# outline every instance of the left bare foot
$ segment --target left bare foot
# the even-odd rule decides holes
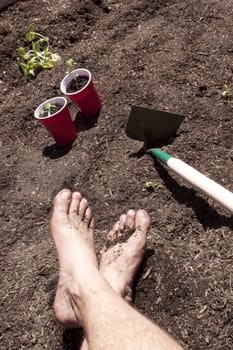
[[[70,303],[69,297],[66,288],[75,282],[76,273],[74,277],[74,265],[79,269],[85,264],[85,268],[92,265],[97,267],[97,261],[94,249],[94,220],[86,199],[82,197],[79,192],[72,193],[68,190],[61,190],[56,196],[54,200],[54,206],[51,221],[51,233],[57,249],[59,261],[59,280],[54,305],[54,312],[57,320],[66,328],[76,328],[80,326],[79,320],[76,318]]]

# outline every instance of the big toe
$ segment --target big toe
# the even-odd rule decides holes
[[[132,229],[134,228],[135,224],[135,216],[136,214],[134,210],[130,209],[131,210],[128,210],[126,217],[126,226]]]
[[[150,226],[151,220],[151,219],[148,213],[144,210],[139,209],[136,213],[135,220],[135,227],[136,229],[134,233],[129,237],[128,242],[130,246],[136,248],[136,250],[144,250],[146,245],[147,235]]]
[[[71,200],[72,194],[72,192],[71,191],[67,189],[63,189],[56,195],[53,201],[53,210],[51,222],[52,225],[60,222],[64,222],[64,220],[67,220],[68,216],[69,208]]]
[[[151,219],[149,215],[145,210],[141,209],[136,212],[135,221],[135,225],[137,230],[138,229],[143,231],[147,231],[149,228],[151,223]]]

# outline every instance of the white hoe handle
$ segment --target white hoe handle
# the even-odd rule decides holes
[[[159,149],[153,149],[152,154],[154,155],[183,178],[201,190],[231,212],[233,214],[233,193],[201,173],[181,160],[177,158],[173,157]]]

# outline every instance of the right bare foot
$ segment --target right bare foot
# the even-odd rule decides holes
[[[107,238],[107,243],[111,243],[112,247],[105,249],[101,257],[100,268],[101,273],[114,290],[124,298],[128,302],[132,302],[132,285],[137,271],[142,261],[145,252],[147,235],[151,220],[147,212],[143,210],[139,210],[136,212],[133,210],[129,210],[126,214],[121,216],[119,221],[114,226]]]

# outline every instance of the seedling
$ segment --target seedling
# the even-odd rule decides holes
[[[223,91],[221,93],[222,97],[226,99],[228,98],[232,98],[233,96],[233,92],[232,92],[227,84],[224,84],[223,87]]]
[[[75,60],[72,58],[68,59],[66,62],[67,67],[68,65],[68,70],[66,72],[67,74],[71,74],[71,73],[74,69],[76,64]],[[77,74],[76,78],[78,76]]]
[[[74,59],[72,58],[71,58],[65,62],[68,67],[68,71],[67,69],[66,73],[71,75],[72,79],[72,80],[68,87],[67,86],[67,91],[72,93],[78,91],[83,88],[86,84],[88,80],[89,79],[85,76],[80,76],[77,72],[76,74],[72,74],[73,69],[74,70],[76,63]]]
[[[24,47],[16,48],[19,56],[17,59],[18,64],[21,70],[25,76],[30,76],[34,78],[42,69],[49,69],[54,67],[56,63],[60,60],[60,56],[56,53],[51,53],[49,50],[50,46],[49,42],[49,38],[40,34],[35,31],[31,26],[26,34],[26,39],[29,44],[31,48],[30,50],[26,51]]]
[[[165,188],[165,187],[162,183],[156,184],[152,183],[154,182],[149,181],[145,183],[145,187],[147,190],[153,192],[151,191],[160,190],[164,190]]]
[[[154,190],[154,186],[153,182],[149,181],[145,183],[145,188],[149,190]]]
[[[44,108],[40,110],[39,114],[41,118],[48,117],[57,112],[61,107],[61,106],[49,103],[46,103]]]

